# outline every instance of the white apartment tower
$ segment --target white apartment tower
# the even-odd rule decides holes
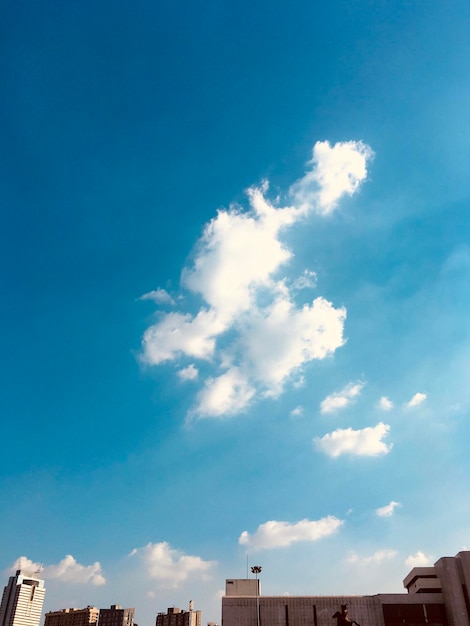
[[[26,574],[22,574],[21,570],[17,570],[15,576],[10,577],[7,585],[5,586],[0,606],[0,626],[39,626],[41,617],[45,594],[44,581]]]

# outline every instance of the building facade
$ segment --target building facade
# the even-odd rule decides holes
[[[358,596],[264,596],[260,594],[259,581],[252,579],[226,580],[226,594],[222,599],[222,626],[352,626],[356,624],[362,626],[470,626],[470,552],[459,552],[455,557],[444,557],[438,560],[433,567],[423,567],[413,568],[403,581],[407,593],[399,594],[382,594]]]
[[[156,619],[156,626],[201,626],[201,611],[197,611],[193,610],[193,604],[190,600],[188,611],[178,609],[180,608],[174,607],[168,608],[167,613],[158,613]]]
[[[74,608],[68,608],[56,611],[52,611],[45,614],[44,626],[92,626],[97,624],[98,618],[100,612],[98,608],[92,606],[88,606],[82,609]]]
[[[135,608],[124,608],[120,605],[111,605],[110,609],[100,609],[99,614],[99,626],[134,626],[134,620]]]
[[[22,574],[21,570],[17,570],[15,576],[10,577],[7,585],[5,586],[0,606],[0,626],[39,626],[41,617],[45,594],[44,581],[26,574]]]

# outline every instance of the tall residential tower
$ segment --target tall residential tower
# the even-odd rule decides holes
[[[5,586],[0,606],[0,626],[39,626],[45,595],[44,581],[26,574],[22,574],[21,570],[17,570],[15,576],[10,577],[7,585]]]

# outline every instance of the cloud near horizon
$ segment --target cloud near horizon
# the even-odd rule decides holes
[[[405,559],[405,563],[409,568],[418,567],[423,567],[428,566],[433,564],[434,557],[426,555],[421,551],[419,549],[414,555],[410,555]]]
[[[214,561],[204,561],[201,557],[197,556],[186,555],[182,551],[172,548],[168,542],[149,543],[145,546],[133,549],[129,556],[136,556],[144,563],[149,577],[158,581],[162,587],[173,588],[177,588],[190,577],[196,575],[200,577],[208,579],[210,571],[217,563]]]
[[[293,205],[277,206],[267,199],[268,183],[248,190],[249,211],[243,211],[238,205],[222,210],[207,224],[196,248],[192,265],[182,269],[181,288],[200,297],[203,304],[196,313],[174,311],[160,314],[159,320],[147,329],[143,336],[141,358],[143,363],[154,366],[174,360],[180,372],[185,370],[187,359],[201,359],[212,365],[213,371],[203,382],[190,415],[197,418],[230,416],[245,411],[257,398],[280,396],[287,383],[301,376],[303,366],[313,360],[322,360],[333,354],[345,341],[343,336],[346,308],[338,308],[321,296],[299,306],[294,301],[300,290],[315,288],[316,274],[307,268],[300,276],[289,276],[286,266],[294,254],[282,240],[283,233],[291,226],[311,213],[326,216],[335,210],[342,196],[353,194],[367,177],[367,163],[373,156],[371,149],[361,142],[343,142],[331,146],[327,141],[315,143],[309,171],[290,188],[288,196]],[[156,290],[143,298],[164,302],[162,290]]]
[[[255,533],[251,535],[248,531],[244,531],[240,536],[238,541],[240,545],[245,546],[250,549],[256,550],[286,547],[296,542],[315,541],[328,536],[336,532],[344,522],[333,516],[328,516],[319,520],[313,521],[306,519],[293,523],[272,520],[260,525]]]
[[[313,441],[316,448],[331,457],[336,458],[343,454],[347,454],[357,456],[377,456],[387,454],[391,449],[393,444],[386,444],[381,440],[388,435],[390,428],[388,424],[380,423],[373,427],[367,427],[363,429],[355,430],[351,428],[342,429],[340,428],[321,437],[315,437]]]
[[[31,575],[36,572],[41,578],[48,579],[56,579],[63,582],[78,584],[85,584],[90,583],[95,586],[100,586],[106,584],[106,580],[103,575],[100,563],[96,562],[89,566],[85,566],[77,562],[72,555],[66,555],[60,562],[54,565],[48,565],[44,566],[40,563],[34,562],[25,556],[19,557],[11,567],[11,572],[21,569]]]
[[[351,553],[347,560],[350,563],[362,565],[379,564],[384,561],[389,560],[393,558],[397,555],[397,551],[392,549],[381,549],[368,556],[360,556],[354,552]]]

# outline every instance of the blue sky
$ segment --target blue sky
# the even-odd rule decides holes
[[[469,438],[470,130],[470,8],[467,2],[290,2],[250,3],[222,1],[201,3],[135,2],[2,3],[0,198],[2,213],[2,442],[0,496],[0,566],[5,580],[21,556],[23,565],[42,564],[47,589],[45,609],[117,603],[135,607],[138,624],[152,624],[156,612],[193,600],[206,621],[220,619],[220,595],[226,577],[245,577],[246,562],[263,565],[262,584],[264,593],[321,594],[398,592],[407,570],[469,546]]]

